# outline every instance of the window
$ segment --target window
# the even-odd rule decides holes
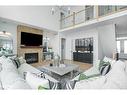
[[[120,53],[120,41],[117,41],[117,52]]]
[[[127,55],[127,39],[120,39],[118,40],[117,41],[117,52],[120,53],[126,53]]]
[[[127,40],[125,40],[124,43],[124,53],[127,53]]]

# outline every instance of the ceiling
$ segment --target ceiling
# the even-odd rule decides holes
[[[119,17],[108,20],[102,22],[96,23],[92,25],[89,25],[74,29],[69,30],[70,32],[73,31],[81,31],[85,29],[86,30],[87,29],[94,28],[98,26],[103,26],[104,25],[113,23],[116,24],[116,29],[117,31],[115,32],[119,33],[117,34],[127,32],[127,15],[126,15]],[[1,22],[5,24],[14,24],[18,25],[21,24],[34,27],[35,28],[43,29],[41,27],[37,27],[37,26],[30,25],[23,23],[11,20],[0,18],[0,22]],[[78,9],[76,10],[83,8],[84,8],[84,6],[52,6],[58,10],[63,10],[61,11],[65,10],[65,12],[68,8],[69,7],[70,7],[71,10]],[[45,29],[45,31],[50,31],[47,29]]]

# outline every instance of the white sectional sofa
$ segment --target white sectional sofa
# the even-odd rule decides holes
[[[111,63],[111,69],[106,75],[102,76],[102,75],[95,77],[90,78],[85,80],[83,80],[76,82],[74,90],[75,89],[127,89],[127,80],[126,82],[127,78],[127,63],[123,62],[119,60],[118,61],[110,60],[110,58],[106,58],[106,61],[110,61]],[[89,76],[90,75],[99,73],[99,70],[97,69],[98,67],[98,63],[96,63],[97,65],[84,72],[84,74]],[[73,79],[74,80],[78,80],[79,78],[79,76],[78,76]]]
[[[99,75],[100,73],[98,69],[100,60],[96,60],[98,61],[94,64],[96,65],[92,65],[94,66],[82,73],[85,74],[86,76],[95,75]],[[73,79],[71,80],[78,80],[80,75],[77,76]],[[90,80],[98,78],[99,76],[95,77],[89,79],[92,79]]]
[[[32,89],[29,84],[24,78],[24,72],[25,72],[38,73],[42,72],[32,66],[26,63],[21,64],[21,66],[17,69],[14,65],[12,61],[10,59],[3,56],[1,57],[0,58],[0,89]],[[45,73],[45,78],[50,80],[54,82],[56,82],[58,81],[48,75],[46,74]]]
[[[42,72],[32,66],[26,63],[22,63],[18,69],[16,67],[10,59],[3,56],[1,57],[0,58],[0,89],[38,89],[38,85],[44,83],[47,87],[47,80],[51,81],[55,83],[59,82],[50,76],[46,74],[45,73],[45,78],[46,80],[40,79],[36,79],[36,78],[32,76],[26,77],[28,78],[26,79],[24,79],[24,72],[29,72],[28,74],[30,75],[30,73],[37,74]],[[76,82],[74,89],[127,89],[127,63],[120,61],[112,61],[109,59],[105,59],[112,62],[111,63],[112,69],[104,76],[101,75],[87,79],[79,81]],[[91,75],[100,73],[99,72],[98,68],[99,64],[99,59],[98,62],[91,68],[83,73],[84,74],[88,76]],[[79,76],[78,76],[73,79],[69,81],[79,80]],[[28,81],[27,79],[28,79],[30,80]]]

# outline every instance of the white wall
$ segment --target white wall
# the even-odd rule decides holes
[[[65,58],[71,60],[72,60],[72,51],[75,51],[71,49],[75,49],[70,45],[74,45],[71,43],[76,39],[82,38],[86,38],[93,37],[94,42],[92,43],[94,44],[93,47],[94,45],[93,50],[94,48],[93,54],[93,58],[94,64],[95,62],[98,58],[98,31],[97,33],[96,29],[89,29],[91,30],[77,31],[71,31],[69,34],[68,32],[64,33],[64,37],[66,40],[66,47],[65,51],[66,49]]]
[[[0,31],[6,31],[12,34],[13,42],[13,50],[14,54],[17,54],[17,38],[18,40],[17,35],[17,24],[13,23],[14,22],[7,21],[5,22],[4,20],[0,20]],[[59,47],[58,35],[57,35],[51,31],[48,31],[44,30],[43,35],[43,37],[47,37],[50,38],[49,45],[49,46],[53,48],[53,51],[58,53]]]
[[[53,39],[51,41],[53,49],[54,54],[59,54],[60,56],[60,45],[59,34],[55,35]]]
[[[116,35],[117,39],[119,37],[127,37],[127,29],[126,20],[124,19],[125,22],[118,24],[116,24]]]
[[[102,27],[98,27],[97,29],[99,34],[98,38],[99,36],[99,44],[100,48],[99,46],[100,51],[98,52],[99,54],[99,59],[101,59],[105,56],[113,58],[111,57],[113,57],[113,53],[117,52],[116,51],[116,45],[115,30],[115,25],[113,24],[109,24],[111,25],[106,25]]]
[[[55,34],[51,32],[47,31],[44,31],[43,34],[43,38],[45,38],[45,37],[49,38],[48,45],[48,46],[52,48],[52,49],[55,54],[59,54],[59,35],[55,33]]]
[[[0,21],[0,31],[4,31],[8,32],[12,34],[13,44],[13,53],[16,54],[17,54],[17,25],[12,23],[4,23]]]
[[[48,42],[48,46],[51,47],[52,47],[52,43],[53,45],[52,41],[54,38],[56,34],[52,33],[53,32],[45,31],[44,29],[43,34],[43,39],[47,37],[49,39]]]
[[[66,40],[66,54],[65,52],[66,59],[72,60],[72,52],[70,51],[74,51],[74,44],[71,43],[76,39],[82,38],[86,38],[93,37],[94,42],[93,43],[93,63],[94,63],[99,59],[100,59],[105,56],[110,57],[112,57],[112,53],[116,50],[115,35],[115,27],[112,23],[111,25],[98,26],[98,27],[86,30],[85,29],[80,31],[76,30],[76,31],[63,32],[60,34],[63,34],[63,38],[67,39]],[[73,44],[73,49],[72,47]],[[62,38],[62,35],[61,36]]]
[[[16,21],[23,23],[28,24],[39,27],[48,29],[54,31],[58,31],[59,29],[59,19],[60,21],[59,11],[57,10],[54,15],[51,14],[51,10],[52,6],[0,6],[0,17]]]

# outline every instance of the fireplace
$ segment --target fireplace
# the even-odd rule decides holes
[[[31,64],[39,62],[38,61],[38,53],[25,53],[25,59],[28,64]]]

